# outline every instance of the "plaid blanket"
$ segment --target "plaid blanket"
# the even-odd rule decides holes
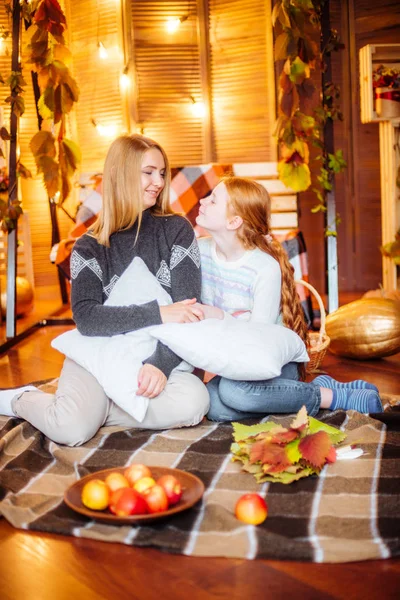
[[[232,463],[229,450],[232,439],[231,424],[218,424],[205,421],[197,427],[158,432],[143,430],[124,430],[114,427],[102,428],[90,442],[78,448],[60,446],[46,438],[29,424],[17,419],[0,417],[0,513],[17,528],[63,534],[131,545],[154,547],[164,551],[196,556],[284,559],[332,563],[393,557],[400,555],[400,432],[388,430],[386,425],[365,415],[340,412],[320,413],[319,418],[346,431],[348,443],[358,443],[366,452],[361,458],[351,461],[340,461],[325,468],[319,477],[307,478],[287,486],[277,483],[258,485],[250,474],[242,472],[238,463]],[[69,509],[63,502],[63,493],[76,479],[98,470],[123,466],[134,462],[179,468],[197,475],[206,486],[204,498],[192,508],[167,519],[132,527],[127,525],[116,526],[91,521]],[[269,515],[265,522],[257,527],[246,525],[235,519],[233,512],[236,500],[245,492],[257,492],[265,496],[269,507]],[[288,418],[274,417],[275,421],[285,424]],[[55,381],[44,387],[49,391],[54,390]]]

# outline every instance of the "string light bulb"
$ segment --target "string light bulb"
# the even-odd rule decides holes
[[[166,27],[167,32],[171,34],[175,33],[179,28],[181,24],[182,23],[188,19],[188,15],[184,15],[186,16],[178,17],[169,17],[167,18]]]
[[[192,96],[190,97],[192,104],[191,103],[191,108],[193,115],[197,118],[203,118],[206,114],[206,107],[203,101],[196,101],[196,99]]]
[[[103,60],[107,59],[108,57],[108,52],[103,43],[102,42],[98,42],[97,46],[98,46],[99,57]]]
[[[120,77],[120,86],[122,90],[127,90],[130,86],[130,78],[128,72],[129,71],[128,66],[126,66],[123,71],[123,72]]]
[[[96,129],[100,136],[105,137],[115,137],[117,133],[117,126],[115,125],[104,125],[99,123],[94,119],[92,117],[91,122],[92,124]]]

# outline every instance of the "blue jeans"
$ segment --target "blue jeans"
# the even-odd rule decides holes
[[[210,409],[206,418],[215,421],[235,421],[248,418],[259,418],[270,414],[289,413],[297,413],[304,404],[308,414],[313,416],[318,413],[321,401],[320,387],[312,383],[299,382],[298,363],[290,363],[284,366],[280,376],[272,379],[259,381],[236,381],[217,376],[208,382],[207,386],[210,396]]]

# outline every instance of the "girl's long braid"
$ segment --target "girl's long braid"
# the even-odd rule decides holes
[[[271,237],[270,230],[270,199],[267,190],[261,185],[255,181],[237,177],[228,177],[223,180],[228,192],[234,213],[239,215],[243,220],[243,224],[238,231],[238,236],[245,249],[259,248],[277,260],[281,268],[282,277],[281,286],[281,309],[283,324],[297,333],[308,347],[309,341],[307,327],[294,280],[294,269],[290,262],[287,254],[279,242]],[[298,366],[301,378],[305,380],[305,365],[303,364]]]

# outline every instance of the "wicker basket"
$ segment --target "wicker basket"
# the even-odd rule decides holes
[[[310,346],[308,349],[310,360],[306,368],[307,373],[313,373],[318,370],[324,358],[330,343],[330,339],[325,330],[326,316],[326,312],[321,298],[315,288],[307,282],[303,280],[297,280],[295,283],[303,286],[310,290],[317,300],[320,311],[321,319],[320,332],[309,332],[309,338]]]

